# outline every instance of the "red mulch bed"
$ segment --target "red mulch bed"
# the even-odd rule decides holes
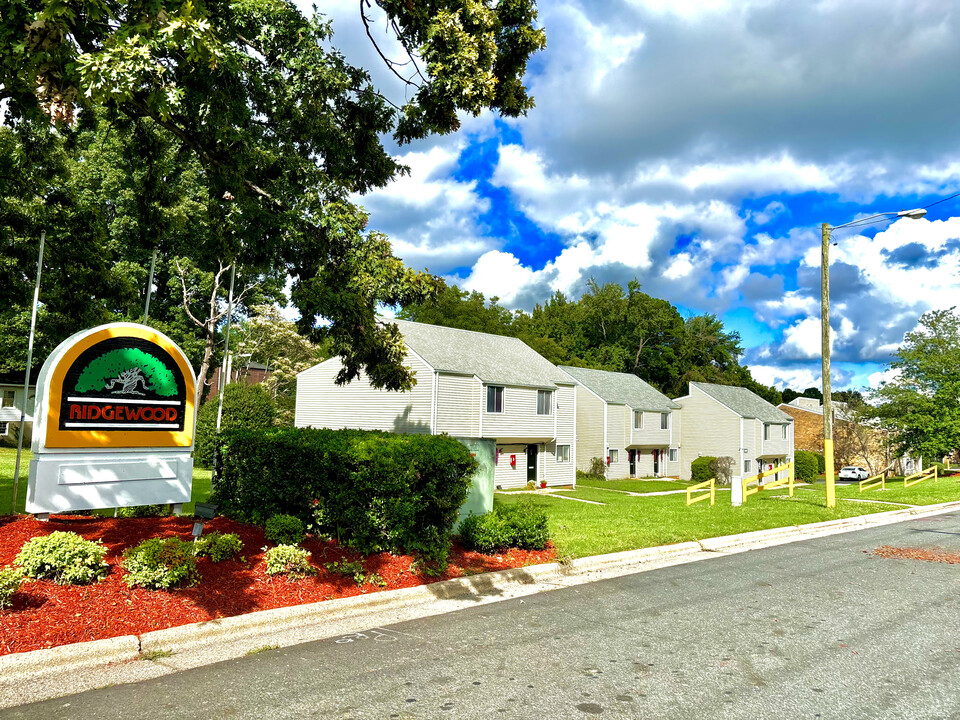
[[[939,547],[922,548],[918,547],[904,547],[882,546],[874,549],[873,554],[878,557],[916,560],[954,564],[960,563],[960,553],[953,551],[949,551]]]
[[[311,562],[320,569],[317,575],[298,580],[266,575],[263,548],[268,545],[260,528],[221,518],[206,522],[204,532],[236,533],[244,543],[243,557],[216,563],[198,557],[197,566],[202,579],[197,585],[168,591],[154,591],[128,587],[123,579],[125,572],[118,566],[123,550],[151,537],[178,537],[190,541],[193,519],[172,517],[128,519],[64,515],[51,517],[49,522],[39,522],[31,516],[0,517],[0,567],[10,565],[26,540],[58,530],[75,532],[89,540],[101,540],[108,549],[105,560],[112,566],[105,580],[86,586],[62,586],[46,580],[25,580],[19,592],[13,595],[12,607],[0,610],[0,655],[157,630],[201,621],[379,591],[422,585],[461,576],[553,561],[555,550],[527,551],[512,549],[501,555],[488,556],[454,546],[447,571],[439,577],[430,577],[412,568],[414,557],[382,553],[364,557],[333,542],[307,538],[302,545],[312,553]],[[322,564],[343,560],[362,560],[366,573],[378,573],[387,584],[384,588],[367,584],[361,588],[350,578],[328,573]]]

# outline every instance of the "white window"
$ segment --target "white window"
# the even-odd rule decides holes
[[[669,419],[669,413],[661,413],[661,424],[660,426],[662,430],[668,429]]]
[[[504,388],[501,386],[487,386],[487,413],[503,413],[503,394]]]
[[[676,462],[678,459],[678,450],[675,448],[669,448],[669,462]]]
[[[537,405],[537,415],[552,415],[552,409],[553,391],[545,390],[538,390]]]
[[[0,422],[0,436],[6,436],[8,433],[9,427],[8,422]]]
[[[770,425],[768,424],[764,424],[763,429],[763,438],[766,442],[766,440],[770,440]]]
[[[608,449],[608,455],[610,464],[615,464],[619,462],[619,457],[617,449]]]
[[[14,407],[15,391],[11,390],[4,390],[3,392],[2,401],[0,401],[0,407]]]
[[[557,445],[556,450],[556,459],[558,463],[566,463],[570,462],[570,445]]]
[[[743,472],[745,473],[749,473],[750,471],[750,465],[751,461],[749,459],[745,459],[743,462]]]
[[[784,440],[788,439],[788,428],[789,426],[785,424],[786,425],[782,425],[782,437]]]
[[[643,412],[637,409],[634,413],[634,423],[633,427],[636,429],[642,429],[643,425]]]

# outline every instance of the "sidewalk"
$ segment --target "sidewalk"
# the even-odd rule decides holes
[[[107,685],[136,682],[273,648],[374,630],[392,624],[590,582],[792,542],[900,522],[960,510],[960,501],[798,526],[785,527],[605,555],[470,576],[427,585],[255,613],[152,632],[0,657],[0,708],[64,696]]]

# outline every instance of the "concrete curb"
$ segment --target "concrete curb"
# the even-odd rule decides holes
[[[316,639],[333,636],[327,628],[344,624],[356,626],[369,613],[403,613],[406,617],[431,615],[463,608],[463,601],[490,602],[616,576],[803,540],[960,510],[960,501],[953,502],[796,526],[760,530],[734,535],[576,559],[565,563],[552,563],[487,573],[419,586],[246,614],[145,633],[16,654],[0,656],[0,678],[6,681],[21,681],[67,671],[89,670],[140,658],[144,654],[159,651],[178,653],[216,643],[243,641],[295,631],[298,637]],[[454,601],[447,607],[437,608],[438,601]]]

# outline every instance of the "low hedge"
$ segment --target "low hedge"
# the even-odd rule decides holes
[[[489,554],[501,549],[513,547],[524,549],[544,549],[549,541],[548,519],[544,511],[529,500],[522,500],[514,506],[495,503],[491,512],[483,515],[470,515],[460,524],[460,542],[467,549]]]
[[[810,451],[800,450],[796,450],[794,459],[796,479],[804,481],[814,480],[818,474],[818,457],[816,453]]]
[[[710,467],[711,463],[717,459],[713,456],[702,456],[691,462],[691,479],[694,484],[709,481],[713,476]]]
[[[312,532],[331,536],[365,554],[383,551],[420,553],[427,561],[445,562],[449,550],[451,532],[466,497],[477,464],[465,446],[448,436],[406,435],[372,431],[289,428],[274,428],[266,430],[232,430],[221,434],[222,469],[214,483],[213,498],[224,514],[259,525],[275,514],[285,514],[301,519]]]

